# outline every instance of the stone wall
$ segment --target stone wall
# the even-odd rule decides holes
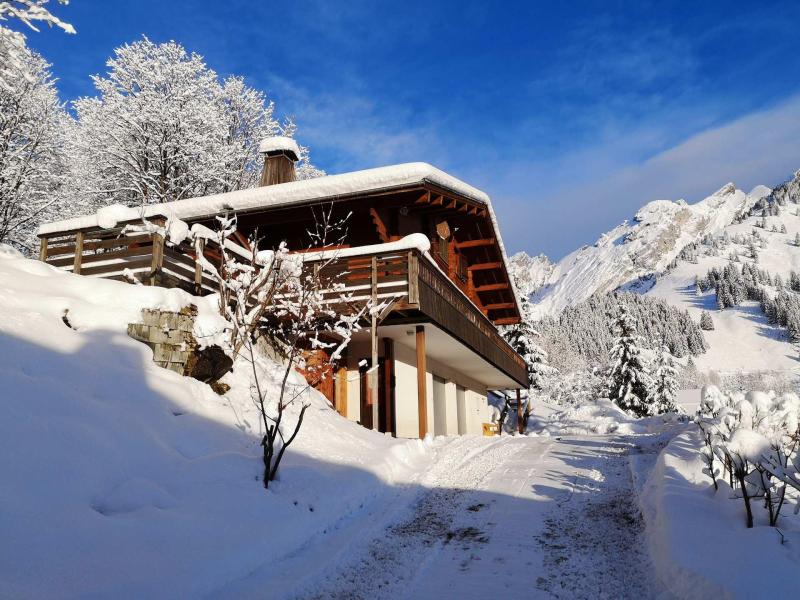
[[[232,361],[221,348],[214,346],[200,349],[193,334],[194,321],[196,314],[196,307],[190,305],[179,312],[163,311],[155,309],[142,309],[142,323],[129,323],[127,331],[130,337],[149,346],[153,352],[153,360],[157,365],[185,376],[190,376],[208,383],[214,382],[231,369]]]

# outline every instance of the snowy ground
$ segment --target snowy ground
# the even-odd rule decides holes
[[[244,369],[227,378],[233,389],[221,398],[204,385],[153,365],[149,349],[124,335],[125,327],[145,306],[176,309],[196,300],[184,293],[90,279],[63,273],[0,248],[0,381],[4,415],[0,422],[0,532],[0,598],[164,598],[187,597],[238,598],[669,598],[675,574],[733,596],[740,581],[719,576],[721,572],[747,573],[748,559],[733,550],[757,538],[761,555],[762,590],[776,581],[797,586],[800,534],[789,528],[789,545],[777,545],[773,528],[744,531],[736,501],[709,497],[697,467],[690,425],[671,418],[636,421],[606,402],[566,410],[538,405],[529,435],[492,438],[469,436],[407,442],[376,434],[343,419],[314,392],[303,430],[285,460],[279,480],[267,493],[259,483],[259,431]],[[725,557],[706,565],[691,554],[696,546]],[[214,317],[201,305],[201,326],[212,333]],[[688,529],[682,520],[688,509],[701,515]],[[699,543],[704,539],[725,539],[722,550]],[[683,586],[679,597],[704,597],[689,591]],[[695,392],[685,394],[684,403],[697,402]],[[677,434],[668,454],[660,451]]]

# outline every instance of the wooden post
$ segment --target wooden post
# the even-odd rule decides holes
[[[416,361],[417,375],[419,426],[419,436],[421,439],[425,437],[428,431],[427,414],[427,393],[426,376],[427,372],[426,361],[425,336],[425,327],[419,324],[416,328]]]
[[[81,266],[83,250],[84,238],[84,232],[80,231],[76,233],[75,246],[74,260],[73,265],[73,273],[77,274],[81,274]]]
[[[336,399],[336,405],[337,411],[342,417],[347,417],[348,411],[348,392],[347,369],[345,366],[340,366],[336,375],[337,380]]]
[[[201,238],[197,241],[195,262],[194,285],[194,291],[195,295],[201,295],[202,289],[202,267],[200,258],[203,254],[205,247],[205,240]]]
[[[394,341],[390,338],[383,338],[384,352],[384,363],[383,382],[384,396],[382,400],[385,419],[385,426],[384,431],[396,435],[394,420],[395,403],[394,384]]]
[[[523,421],[522,417],[523,415],[521,397],[521,390],[517,388],[516,392],[517,410],[516,408],[517,416],[517,427],[520,434],[524,433],[523,428]]]
[[[39,260],[43,262],[47,261],[48,251],[48,238],[43,236],[40,240],[40,247]]]
[[[158,278],[158,274],[161,270],[163,259],[164,239],[162,235],[157,233],[152,233],[152,255],[149,285],[153,286],[157,285]]]
[[[377,306],[377,257],[373,256],[371,262],[371,294],[372,298],[371,315],[371,363],[368,375],[368,396],[372,412],[372,426],[373,430],[379,430],[379,409],[378,386],[378,372],[379,368],[378,355],[378,340],[377,329],[378,325],[376,308]]]

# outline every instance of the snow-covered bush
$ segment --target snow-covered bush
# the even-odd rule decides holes
[[[695,420],[703,434],[705,445],[701,455],[705,466],[704,472],[711,478],[717,490],[720,478],[725,479],[745,505],[747,528],[754,525],[754,501],[761,501],[771,526],[777,525],[782,508],[788,499],[787,486],[800,490],[800,456],[797,451],[800,438],[798,423],[800,416],[800,398],[794,393],[779,394],[759,391],[724,393],[715,386],[705,386],[702,391],[700,404]]]

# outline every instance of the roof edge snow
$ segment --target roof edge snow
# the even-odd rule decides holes
[[[496,216],[489,197],[486,193],[427,163],[413,162],[303,180],[157,204],[146,205],[141,210],[141,218],[163,216],[185,220],[207,218],[227,211],[236,212],[245,212],[278,207],[289,207],[361,193],[384,191],[428,183],[450,191],[486,206],[495,234],[507,275],[511,279],[508,259]],[[38,235],[43,236],[99,227],[98,214],[94,214],[43,224],[39,227]],[[517,306],[521,306],[516,286],[510,283]]]

